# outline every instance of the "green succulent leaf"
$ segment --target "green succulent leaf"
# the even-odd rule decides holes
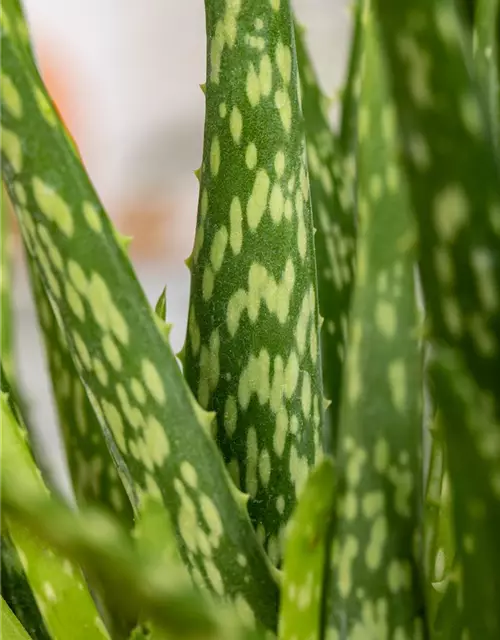
[[[2,365],[7,375],[13,380],[14,378],[14,368],[12,310],[12,303],[11,284],[12,280],[11,265],[11,234],[9,216],[9,204],[5,189],[2,183],[2,194],[0,214],[0,293],[1,315],[1,326],[0,347],[2,358]]]
[[[7,640],[30,640],[30,636],[2,597],[0,601],[0,629],[1,627],[3,637]]]
[[[6,523],[2,521],[2,527],[0,547],[1,561],[1,596],[20,622],[31,638],[38,640],[50,640],[48,633],[19,557],[17,550],[7,530]]]
[[[320,313],[322,318],[321,345],[324,393],[331,404],[327,414],[326,438],[329,450],[334,451],[335,447],[341,392],[341,379],[346,346],[349,309],[354,273],[355,237],[354,212],[351,200],[346,200],[345,183],[340,171],[333,168],[340,164],[340,153],[329,124],[323,96],[308,54],[304,35],[300,28],[295,28],[298,66],[301,80],[302,107],[307,144],[307,155],[310,179],[310,188],[315,232],[315,243]]]
[[[294,639],[303,640],[322,637],[322,601],[326,562],[328,558],[327,549],[327,535],[334,508],[335,486],[335,471],[332,459],[328,457],[323,459],[310,475],[286,529],[281,608],[280,612],[279,635],[280,640]]]
[[[469,73],[470,65],[461,24],[452,0],[413,0],[402,3],[395,0],[376,0],[375,5],[381,26],[404,143],[404,156],[419,234],[422,284],[433,337],[463,354],[468,371],[480,388],[496,397],[496,412],[500,417],[500,406],[497,381],[500,377],[499,341],[500,337],[500,306],[498,297],[500,289],[500,202],[498,165],[479,93]]]
[[[212,593],[235,602],[248,622],[255,617],[266,627],[276,627],[278,590],[272,569],[254,533],[246,509],[245,500],[231,482],[209,431],[213,417],[197,405],[184,381],[177,362],[160,328],[108,219],[43,88],[25,41],[19,35],[21,19],[13,0],[2,3],[2,73],[11,80],[11,94],[2,93],[2,172],[22,230],[24,243],[36,269],[96,416],[137,516],[143,495],[158,497],[170,513],[183,558],[197,584],[206,585]],[[99,379],[95,369],[101,367],[106,375]]]
[[[165,286],[155,306],[155,313],[161,320],[166,321],[167,302],[166,293],[166,286]]]
[[[435,565],[437,550],[440,545],[438,539],[440,517],[442,517],[443,495],[443,481],[445,469],[443,436],[438,414],[432,420],[429,465],[425,492],[424,515],[424,568],[427,590],[427,605],[429,609],[429,618],[430,624],[434,618],[435,608],[433,601],[435,595],[430,583],[435,579]]]
[[[463,630],[471,638],[497,638],[500,634],[500,578],[497,570],[500,562],[497,533],[500,529],[500,492],[498,480],[500,476],[500,425],[496,417],[492,399],[487,390],[479,388],[468,372],[464,360],[450,349],[442,349],[437,353],[431,369],[436,395],[442,414],[448,454],[448,462],[451,485],[456,547],[463,576],[461,587],[464,596],[460,598],[462,615],[459,619]],[[469,474],[464,474],[463,469],[474,470]]]
[[[150,618],[170,632],[185,637],[197,636],[214,637],[217,629],[217,620],[209,603],[194,588],[182,565],[171,562],[172,554],[158,553],[160,548],[157,540],[149,547],[152,518],[157,526],[161,514],[150,504],[144,509],[145,519],[135,537],[140,542],[135,542],[118,520],[102,509],[84,508],[77,512],[51,496],[40,481],[19,428],[16,436],[12,415],[8,414],[8,405],[4,395],[2,401],[2,419],[8,421],[4,433],[2,459],[2,505],[13,527],[24,527],[61,555],[80,565],[93,582],[100,585],[108,600],[114,600],[114,607],[132,620],[142,615]],[[161,533],[155,526],[155,535]],[[15,483],[21,475],[23,481]],[[58,596],[54,592],[53,601]]]
[[[428,624],[431,636],[442,640],[460,637],[462,630],[460,610],[461,591],[459,558],[456,553],[451,491],[442,421],[438,412],[434,419],[431,431],[432,439],[424,509],[424,568],[426,587],[426,600]]]
[[[369,8],[365,6],[363,18],[363,55],[361,63],[361,90],[358,114],[358,225],[356,279],[350,316],[349,342],[338,441],[338,484],[337,519],[333,539],[331,589],[329,621],[333,638],[420,637],[424,634],[423,603],[419,574],[420,556],[419,542],[421,479],[421,369],[422,359],[417,330],[419,321],[414,284],[414,233],[407,186],[399,166],[399,141],[396,129],[395,109],[390,96],[377,25]]]
[[[360,94],[360,63],[362,51],[362,25],[361,20],[363,0],[351,0],[352,20],[353,25],[348,60],[346,80],[342,92],[341,113],[339,139],[339,143],[342,155],[348,157],[355,153],[357,136],[357,113]]]
[[[58,324],[35,264],[28,253],[27,260],[39,323],[41,328],[59,420],[75,496],[78,504],[92,504],[101,505],[118,515],[126,523],[132,524],[132,508],[121,479],[111,456],[98,420],[87,396],[85,389],[73,362],[65,335]],[[94,372],[103,384],[107,384],[108,374],[97,357],[93,362]],[[69,297],[78,295],[70,282],[66,282],[66,293]]]
[[[69,636],[76,640],[105,638],[109,637],[87,588],[85,581],[78,567],[53,553],[51,546],[41,545],[33,533],[21,523],[9,516],[9,495],[22,501],[26,493],[33,492],[44,496],[48,495],[48,491],[31,456],[25,435],[16,420],[9,405],[7,396],[3,392],[0,397],[2,426],[1,472],[3,516],[6,520],[7,526],[48,631],[54,640],[66,640]]]
[[[136,618],[141,613],[150,617],[171,631],[178,634],[205,633],[209,637],[214,632],[215,623],[208,604],[193,587],[183,572],[179,572],[159,559],[154,563],[143,562],[143,558],[134,552],[131,540],[112,518],[103,511],[87,508],[77,513],[52,499],[27,491],[16,492],[6,489],[4,497],[4,503],[11,520],[22,523],[63,555],[79,563],[95,582],[99,582],[108,596],[114,591],[115,604],[120,606],[125,615],[131,619]]]
[[[218,412],[217,442],[236,483],[250,495],[249,512],[260,538],[274,563],[280,560],[280,537],[309,471],[321,451],[322,394],[315,256],[305,141],[303,129],[292,18],[288,0],[250,2],[206,0],[206,12],[208,52],[204,146],[196,237],[191,261],[192,284],[184,369],[189,384],[202,407]]]
[[[491,134],[497,147],[500,141],[500,110],[499,106],[500,102],[499,49],[499,25],[500,17],[499,13],[500,7],[498,0],[478,0],[476,4],[476,10],[474,30],[474,59],[479,80],[482,84],[487,101],[490,117]]]

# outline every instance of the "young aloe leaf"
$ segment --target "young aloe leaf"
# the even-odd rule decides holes
[[[500,7],[498,0],[478,0],[476,4],[476,10],[474,30],[474,58],[478,76],[484,90],[490,114],[491,133],[497,148],[500,141],[500,110],[499,106],[500,102],[499,49],[499,25],[500,17],[499,13]]]
[[[440,639],[461,637],[464,630],[461,612],[461,602],[463,597],[462,576],[460,558],[456,552],[454,523],[449,475],[446,470],[443,478],[436,532],[431,558],[431,571],[427,577],[429,581],[427,585],[429,593],[427,598],[429,629],[432,636]]]
[[[437,552],[439,545],[439,525],[442,514],[443,477],[445,468],[444,459],[444,445],[439,420],[439,415],[435,415],[431,428],[431,441],[429,467],[425,492],[424,515],[424,570],[427,593],[427,605],[429,612],[429,622],[431,626],[435,611],[434,599],[435,593],[430,584],[436,579],[435,567]]]
[[[292,18],[288,0],[277,2],[262,0],[247,3],[206,0],[208,51],[204,147],[196,239],[191,263],[192,283],[184,370],[189,384],[201,405],[218,413],[217,441],[235,480],[250,496],[249,513],[260,537],[275,564],[280,560],[280,536],[311,466],[321,450],[322,394],[318,333],[318,314],[313,234],[305,144],[302,122]]]
[[[155,313],[161,320],[166,321],[166,303],[167,305],[166,296],[166,288],[165,286],[156,304],[155,309]]]
[[[39,472],[32,458],[25,437],[11,410],[6,394],[0,393],[2,428],[1,471],[2,495],[2,515],[6,520],[7,526],[22,563],[23,567],[48,631],[54,640],[65,640],[69,637],[77,639],[87,639],[109,638],[108,634],[97,611],[78,567],[54,554],[51,548],[40,544],[31,531],[10,516],[8,505],[10,494],[22,501],[27,492],[35,491],[39,494],[49,495]]]
[[[462,29],[452,0],[376,0],[375,5],[381,26],[404,143],[404,153],[412,198],[418,224],[423,292],[434,338],[462,352],[468,370],[480,388],[496,397],[497,416],[500,412],[497,381],[500,377],[499,339],[500,335],[500,261],[500,202],[498,165],[495,158],[493,140],[488,137],[487,118],[470,76]]]
[[[414,235],[407,188],[398,164],[398,139],[395,124],[395,110],[389,95],[385,67],[380,48],[378,28],[367,4],[363,16],[363,52],[360,101],[358,116],[358,200],[359,208],[356,280],[350,317],[350,331],[338,444],[339,496],[332,559],[330,622],[333,637],[366,638],[420,637],[423,633],[423,597],[419,582],[419,525],[421,485],[421,357],[417,332],[418,318],[414,281]]]
[[[301,80],[301,91],[307,149],[313,217],[316,230],[315,241],[320,313],[323,319],[321,334],[321,343],[324,392],[331,405],[326,415],[328,423],[326,438],[329,450],[334,451],[335,447],[341,392],[341,379],[346,346],[348,314],[354,274],[355,232],[353,207],[340,197],[344,190],[343,178],[334,174],[334,165],[339,162],[339,151],[336,147],[324,106],[324,100],[308,55],[305,40],[300,28],[295,28],[298,66]]]
[[[309,476],[299,501],[286,528],[281,607],[280,611],[279,636],[280,640],[307,640],[321,637],[322,619],[321,611],[325,567],[327,556],[327,534],[334,507],[335,483],[335,470],[331,458],[324,458]]]
[[[431,637],[442,640],[460,637],[462,632],[460,609],[461,588],[459,559],[456,553],[449,473],[447,469],[447,460],[442,421],[438,411],[432,423],[431,434],[432,438],[424,510],[424,569],[426,589],[426,601],[428,625]]]
[[[11,93],[2,92],[2,171],[29,252],[92,405],[136,513],[143,494],[160,498],[172,517],[183,560],[189,565],[193,578],[216,594],[236,602],[247,621],[256,616],[265,627],[276,628],[278,591],[272,569],[254,533],[246,509],[245,500],[230,481],[209,430],[213,417],[196,404],[143,292],[67,136],[49,102],[40,79],[15,26],[20,20],[13,0],[2,3],[2,72],[10,81]],[[106,373],[100,378],[95,372],[99,367]]]
[[[438,402],[442,412],[448,453],[457,551],[463,571],[463,602],[461,606],[463,631],[468,637],[491,639],[500,637],[500,577],[498,571],[500,564],[500,551],[498,545],[497,534],[500,528],[500,428],[491,395],[485,389],[480,389],[471,378],[462,359],[450,350],[443,349],[438,354],[431,370]],[[464,474],[464,469],[474,470],[468,474]]]
[[[2,636],[7,640],[30,640],[30,636],[15,615],[8,606],[3,597],[0,598],[0,628],[2,631]]]

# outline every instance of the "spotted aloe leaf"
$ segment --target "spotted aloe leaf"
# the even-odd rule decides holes
[[[358,199],[359,209],[356,278],[350,317],[351,322],[338,445],[339,496],[332,558],[331,599],[329,620],[333,637],[419,637],[423,632],[423,596],[420,585],[418,546],[421,485],[421,356],[417,333],[418,316],[414,286],[414,232],[407,187],[398,162],[398,140],[394,107],[388,91],[386,71],[380,47],[378,30],[370,8],[366,3],[363,15],[363,49],[361,89],[358,117]]]
[[[2,71],[11,81],[11,94],[2,93],[2,172],[19,221],[25,246],[39,275],[58,324],[64,334],[73,362],[87,393],[136,514],[144,493],[159,498],[170,513],[182,555],[197,583],[206,586],[215,594],[235,601],[248,621],[255,615],[266,627],[275,628],[278,591],[271,567],[255,535],[247,513],[245,500],[232,484],[209,431],[213,416],[202,410],[193,399],[174,356],[160,328],[109,221],[46,94],[20,30],[16,2],[8,0],[2,4]],[[107,374],[100,379],[95,373],[97,366]]]
[[[325,568],[327,557],[327,535],[334,508],[335,484],[335,471],[332,459],[326,456],[311,473],[286,529],[279,631],[280,640],[292,639],[297,640],[305,640],[322,637],[322,602]]]
[[[2,596],[0,600],[0,627],[5,638],[9,640],[30,640],[30,637],[8,605]]]
[[[132,507],[108,448],[99,423],[74,364],[63,332],[58,324],[37,270],[28,253],[27,260],[38,319],[44,343],[57,410],[76,501],[80,505],[100,505],[118,515],[129,527],[132,523]],[[121,613],[119,609],[113,610],[113,603],[107,603],[104,598],[103,603],[118,633],[126,619]],[[96,360],[94,373],[102,379],[108,375]],[[71,282],[64,287],[68,296],[73,295]],[[96,596],[105,597],[97,591]]]
[[[79,504],[96,504],[104,506],[120,516],[126,522],[132,523],[132,511],[130,502],[111,456],[95,413],[89,401],[84,387],[73,362],[64,333],[58,324],[36,267],[28,254],[27,259],[37,312],[39,322],[42,332],[57,410],[76,499]],[[72,300],[76,310],[84,314],[83,305],[77,306],[78,295],[71,282],[67,281],[64,286],[67,297]],[[108,384],[108,373],[99,359],[94,359],[94,372],[102,384]],[[49,238],[47,248],[52,246],[49,234],[42,232],[41,238]],[[57,262],[57,254],[53,250],[52,256]],[[62,257],[58,261],[62,267]]]
[[[320,312],[323,319],[321,334],[322,364],[324,392],[331,405],[326,415],[328,424],[326,435],[329,449],[334,451],[335,445],[340,399],[341,382],[347,335],[348,316],[353,279],[355,239],[354,216],[351,202],[346,202],[344,181],[339,172],[334,172],[334,167],[340,163],[340,153],[329,124],[325,105],[326,101],[322,94],[308,54],[305,36],[299,26],[295,31],[298,66],[300,71],[302,104],[307,145],[307,154],[314,225],[316,229],[315,242]]]
[[[356,147],[357,131],[357,113],[360,90],[360,63],[362,48],[362,30],[361,17],[363,4],[362,0],[352,0],[352,32],[345,83],[342,92],[339,139],[339,143],[341,151],[344,157],[348,157],[354,153]]]
[[[497,147],[499,143],[500,103],[499,46],[498,40],[500,17],[499,11],[500,7],[498,0],[479,0],[476,4],[476,10],[474,30],[474,59],[479,79],[484,89],[490,116],[491,134]]]
[[[17,550],[6,528],[6,524],[2,521],[2,528],[0,548],[1,560],[1,593],[3,598],[31,638],[38,640],[50,640],[40,612],[19,557]]]
[[[37,604],[42,614],[47,629],[54,640],[63,640],[69,637],[95,639],[109,637],[87,588],[83,577],[77,566],[54,554],[51,548],[41,544],[31,531],[10,516],[5,498],[10,494],[21,495],[26,491],[35,490],[39,493],[48,494],[39,471],[35,465],[26,442],[26,437],[16,420],[9,404],[7,396],[3,392],[0,397],[2,426],[1,472],[3,517],[6,523],[13,542],[17,550]]]
[[[6,446],[2,454],[2,505],[9,520],[16,527],[22,526],[32,532],[58,556],[67,558],[82,567],[94,582],[100,583],[107,595],[114,594],[116,609],[120,605],[123,614],[132,619],[143,617],[152,621],[163,636],[209,640],[244,637],[247,633],[232,609],[219,606],[218,610],[194,588],[183,568],[171,563],[170,553],[167,562],[155,539],[153,548],[145,546],[144,527],[150,531],[152,523],[141,522],[142,531],[133,539],[123,525],[107,511],[86,507],[77,512],[50,496],[41,484],[28,479],[37,477],[37,470],[32,460],[26,456],[27,448],[22,438],[12,445],[10,431],[4,441]],[[158,510],[151,510],[151,503],[146,510],[146,522],[152,515],[156,526],[158,522]],[[15,481],[22,474],[24,480],[20,483]],[[137,537],[142,538],[138,545]]]
[[[337,140],[339,158],[334,167],[334,172],[340,184],[339,197],[344,212],[353,216],[356,223],[357,213],[357,166],[356,162],[358,109],[360,93],[360,63],[362,47],[362,33],[361,16],[362,0],[354,0],[351,4],[352,16],[352,32],[350,48],[348,59],[347,72],[343,89],[341,93],[340,114],[340,125]]]
[[[424,569],[426,588],[426,601],[428,625],[431,637],[443,639],[459,637],[462,632],[459,610],[461,597],[460,584],[461,571],[455,545],[450,483],[442,421],[438,411],[432,423],[431,432],[432,439],[424,508]]]
[[[49,636],[18,553],[8,529],[6,519],[2,517],[0,550],[1,558],[1,594],[9,606],[31,636],[37,640],[49,640]],[[3,367],[3,356],[0,365],[0,383],[1,391],[8,400],[9,408],[15,417],[16,422],[23,435],[26,445],[29,446],[28,432],[25,425],[18,405],[15,399],[14,394]],[[33,452],[30,446],[30,452],[33,457]]]
[[[430,592],[428,596],[428,613],[429,627],[432,637],[450,639],[460,637],[464,630],[462,618],[460,612],[463,595],[462,582],[462,574],[460,558],[456,551],[454,521],[452,509],[452,499],[449,475],[446,470],[443,478],[436,534],[432,551],[430,572],[428,576],[429,581],[428,588]]]
[[[167,628],[176,633],[189,633],[202,630],[209,636],[216,626],[207,602],[203,600],[183,574],[179,577],[174,568],[161,562],[159,558],[153,563],[142,562],[143,558],[134,552],[131,540],[112,518],[103,511],[87,508],[77,512],[47,496],[24,488],[13,489],[11,482],[3,491],[3,504],[11,522],[21,523],[59,553],[79,563],[94,580],[99,580],[109,594],[113,590],[115,598],[129,618],[136,618],[141,612],[152,617]],[[8,481],[12,479],[11,470],[7,470],[3,477]]]
[[[12,279],[11,266],[11,235],[9,215],[9,202],[4,188],[2,184],[2,195],[0,215],[1,232],[0,239],[1,243],[0,250],[0,284],[1,318],[1,332],[0,345],[2,357],[2,365],[7,375],[13,380],[14,372],[12,322],[11,277]]]
[[[196,238],[191,264],[192,281],[184,373],[201,406],[218,412],[218,444],[237,484],[250,495],[249,513],[260,537],[275,564],[280,559],[280,535],[310,468],[321,449],[322,395],[318,334],[318,314],[313,233],[305,143],[302,124],[292,17],[288,0],[251,2],[206,0],[208,53],[204,147]]]
[[[493,140],[488,136],[487,117],[468,70],[470,66],[459,20],[452,0],[414,0],[403,3],[391,0],[376,0],[375,4],[380,21],[404,143],[404,156],[419,232],[422,284],[433,337],[462,353],[471,376],[480,387],[496,396],[496,410],[500,416],[497,383],[500,373],[499,342],[500,332],[500,264],[497,257],[500,251],[500,202],[498,165],[495,158]]]
[[[498,479],[500,475],[500,428],[492,398],[486,390],[479,388],[468,372],[462,358],[450,350],[443,349],[438,354],[431,370],[438,399],[442,412],[449,463],[456,544],[463,575],[463,596],[460,619],[464,633],[470,637],[497,638],[500,633],[500,579],[498,572],[500,560],[496,534],[500,526],[500,491]],[[473,473],[464,475],[463,469],[474,469]]]

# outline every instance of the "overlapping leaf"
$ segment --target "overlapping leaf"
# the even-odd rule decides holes
[[[474,59],[479,80],[482,85],[488,106],[490,118],[491,135],[497,148],[500,142],[499,136],[500,118],[500,105],[499,46],[499,25],[500,17],[499,13],[500,7],[498,0],[477,0],[476,5],[476,11],[474,33]]]
[[[1,472],[3,517],[5,518],[10,535],[18,553],[25,573],[47,629],[54,640],[66,640],[70,636],[76,640],[110,638],[96,609],[79,568],[73,564],[54,554],[51,546],[41,545],[32,532],[22,524],[12,519],[7,508],[9,494],[22,500],[27,491],[36,491],[38,495],[47,495],[48,492],[30,454],[26,439],[10,408],[7,396],[2,392],[0,397],[2,426]]]
[[[2,597],[0,601],[0,627],[3,633],[8,640],[30,640],[30,637]]]
[[[2,72],[11,81],[11,93],[2,93],[2,172],[21,227],[24,241],[39,276],[78,373],[97,416],[133,507],[137,510],[142,494],[159,497],[171,515],[183,560],[187,562],[194,579],[217,595],[233,600],[248,623],[256,616],[266,627],[276,627],[277,589],[271,568],[251,527],[244,500],[230,482],[208,429],[212,417],[198,407],[184,383],[178,364],[160,329],[109,222],[46,95],[21,32],[17,2],[6,0],[2,5]],[[98,378],[97,368],[106,373]]]
[[[494,405],[488,393],[478,388],[465,368],[463,362],[452,351],[440,351],[431,371],[442,411],[447,446],[449,453],[449,468],[452,491],[452,506],[456,533],[455,542],[458,554],[458,565],[463,573],[463,581],[459,593],[459,613],[457,627],[472,638],[497,638],[500,633],[500,579],[498,571],[500,560],[497,538],[500,525],[500,427],[494,412]]]
[[[398,3],[391,0],[377,0],[376,5],[392,72],[392,82],[405,144],[405,157],[420,238],[423,287],[434,338],[449,347],[450,353],[440,349],[435,372],[437,402],[445,427],[458,558],[463,571],[463,618],[457,622],[472,637],[493,638],[499,634],[498,565],[493,537],[498,529],[498,497],[490,485],[495,476],[500,407],[498,400],[500,315],[499,295],[500,289],[500,206],[498,167],[486,111],[470,72],[471,64],[454,4],[447,0]],[[488,440],[488,446],[481,444],[481,429]],[[464,469],[469,471],[465,482]]]
[[[331,458],[327,457],[323,459],[310,475],[294,512],[287,526],[284,559],[279,631],[279,640],[306,640],[322,637],[325,568],[329,555],[327,551],[327,539],[334,509],[335,487],[335,469]]]
[[[358,115],[358,223],[356,276],[350,319],[349,341],[338,442],[339,494],[333,544],[329,622],[332,638],[368,638],[419,637],[424,633],[423,604],[419,571],[419,498],[421,494],[421,358],[417,330],[418,318],[414,285],[414,232],[407,187],[399,165],[395,110],[388,90],[386,72],[379,41],[378,30],[369,6],[365,5],[363,16],[363,51],[360,100]]]
[[[329,451],[334,451],[340,403],[342,372],[346,349],[348,317],[354,272],[355,233],[353,199],[346,196],[352,186],[350,177],[344,178],[338,169],[341,164],[341,153],[329,125],[325,98],[322,94],[306,48],[305,36],[300,28],[295,28],[295,37],[301,84],[302,106],[307,143],[307,154],[314,225],[316,230],[315,241],[320,313],[322,317],[321,344],[324,393],[331,405],[326,414],[327,421],[326,438]]]
[[[489,136],[488,119],[470,73],[471,64],[453,0],[410,0],[402,4],[396,0],[375,0],[375,5],[381,26],[404,143],[404,152],[411,194],[419,230],[422,281],[426,305],[434,337],[458,350],[463,355],[467,368],[479,387],[497,396],[496,411],[500,415],[497,387],[500,371],[499,343],[500,337],[500,261],[500,198],[498,164],[494,151],[494,140]]]

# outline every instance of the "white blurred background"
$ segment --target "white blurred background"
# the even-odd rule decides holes
[[[172,337],[173,347],[178,350],[183,343],[187,311],[189,279],[184,261],[191,251],[195,222],[198,184],[193,172],[201,163],[204,101],[199,85],[205,81],[205,41],[203,0],[24,0],[36,52],[43,77],[54,100],[77,144],[88,172],[108,212],[122,233],[134,236],[131,248],[131,258],[148,297],[153,303],[167,284],[169,321],[174,323]],[[61,457],[51,393],[25,269],[18,250],[14,269],[17,363],[21,387],[30,408],[30,416],[41,437],[41,446],[64,486],[65,464]],[[307,40],[324,91],[333,97],[343,82],[350,35],[351,17],[346,0],[295,0],[294,5],[300,20],[307,28]]]

